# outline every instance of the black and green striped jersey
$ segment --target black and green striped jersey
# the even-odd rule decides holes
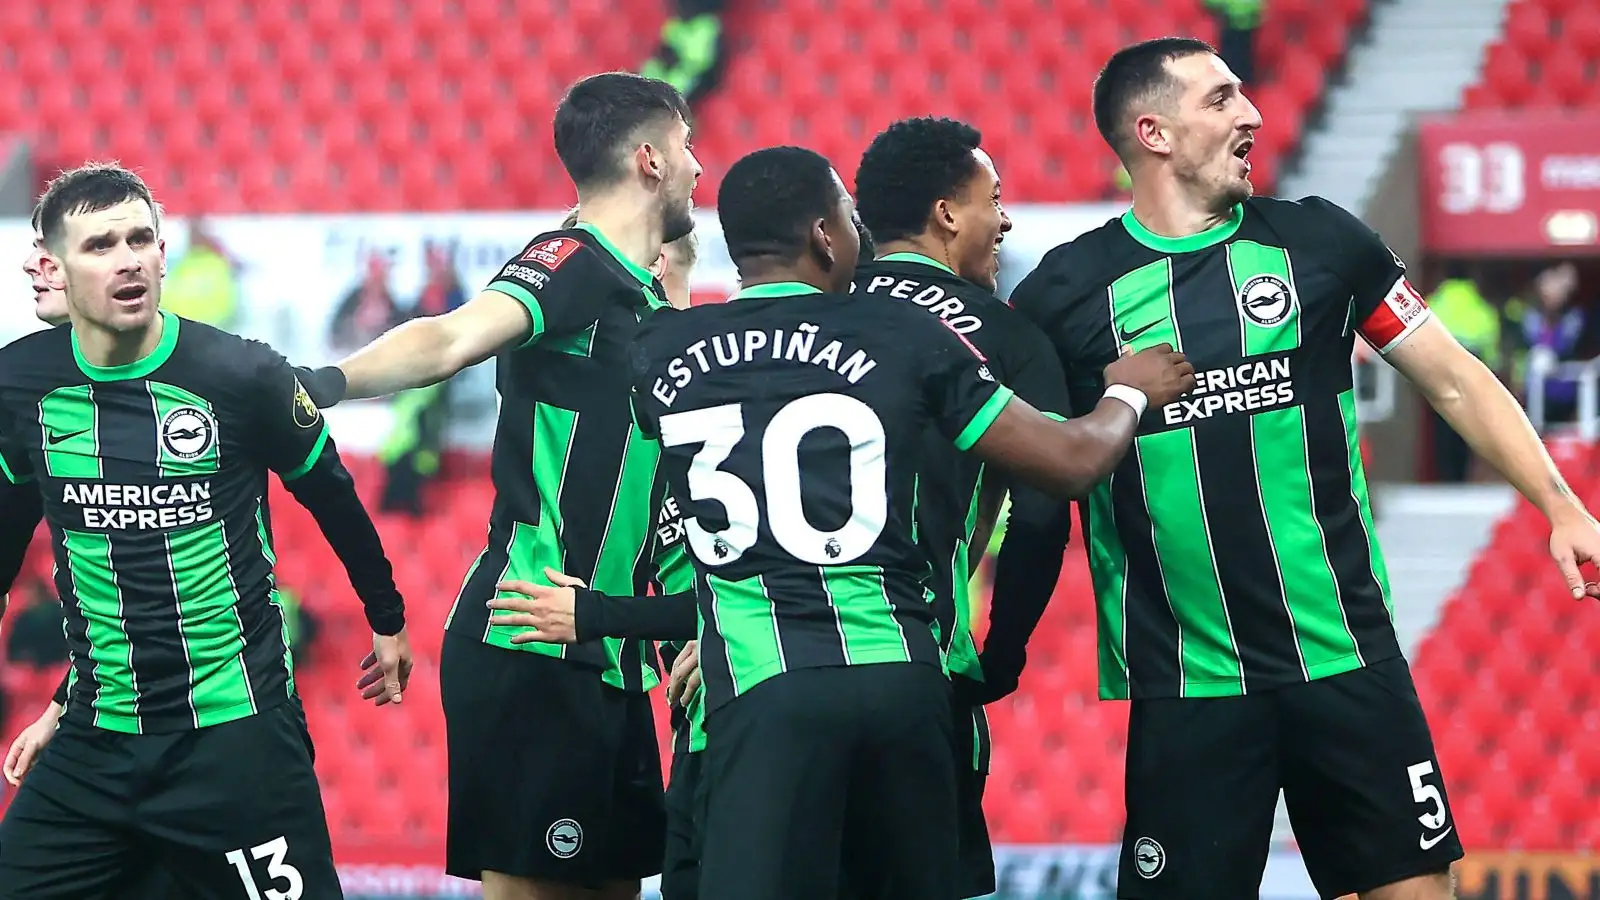
[[[1132,453],[1081,507],[1099,612],[1101,697],[1235,696],[1335,674],[1398,655],[1385,564],[1376,540],[1358,441],[1351,359],[1357,333],[1385,353],[1425,320],[1429,312],[1404,279],[1404,266],[1376,234],[1349,213],[1317,197],[1295,202],[1256,197],[1239,206],[1225,223],[1181,240],[1155,236],[1129,214],[1052,251],[1012,295],[1016,307],[1039,323],[1058,349],[1075,401],[1090,402],[1104,389],[1101,371],[1126,346],[1136,350],[1167,341],[1183,352],[1197,369],[1197,388],[1173,404],[1146,412]]]
[[[1012,391],[996,383],[967,343],[941,322],[905,305],[827,294],[795,282],[747,287],[726,302],[655,317],[640,330],[633,357],[636,414],[648,433],[659,435],[672,494],[683,508],[686,537],[695,563],[702,630],[699,645],[707,714],[768,678],[797,668],[899,662],[942,663],[933,617],[930,565],[913,538],[914,489],[928,422],[963,450],[977,441],[1007,403]]]
[[[161,338],[153,352],[136,363],[110,368],[93,366],[81,355],[74,330],[65,326],[30,335],[0,350],[0,470],[12,486],[34,482],[54,544],[56,586],[63,603],[72,679],[66,713],[109,730],[132,733],[170,732],[221,724],[270,708],[295,690],[284,615],[275,590],[273,546],[266,497],[269,468],[291,485],[314,471],[343,475],[343,484],[318,483],[317,490],[330,495],[344,489],[350,504],[361,510],[320,415],[285,360],[269,347],[163,313]],[[392,634],[403,626],[398,597],[371,523],[362,510],[353,528],[362,554],[363,600],[382,594]]]
[[[501,353],[496,363],[500,408],[491,468],[496,491],[487,545],[470,570],[446,627],[506,650],[547,654],[597,669],[608,684],[625,690],[648,690],[658,682],[648,642],[614,639],[574,645],[510,642],[519,629],[495,625],[486,604],[503,578],[545,583],[546,566],[581,578],[596,591],[617,595],[643,594],[653,577],[651,538],[666,488],[658,473],[658,445],[635,427],[629,408],[628,348],[641,321],[666,305],[664,289],[647,271],[626,258],[597,230],[584,226],[539,235],[486,286],[522,302],[531,315],[532,328],[524,344]]]
[[[948,266],[916,253],[894,253],[858,267],[852,293],[870,298],[904,301],[937,317],[972,344],[993,376],[1038,410],[1063,416],[1067,410],[1066,387],[1059,363],[1047,339],[1033,324],[988,291],[959,277]],[[984,680],[970,624],[971,609],[969,548],[978,522],[978,500],[986,469],[981,459],[944,445],[930,433],[917,482],[916,537],[933,566],[939,628],[949,672],[978,681]],[[1034,490],[1018,486],[1013,502],[1027,513],[1033,507],[1046,507],[1050,517],[1062,502]],[[1044,589],[1046,599],[1056,580],[1051,577]]]

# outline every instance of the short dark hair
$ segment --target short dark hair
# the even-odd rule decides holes
[[[877,135],[863,154],[856,177],[856,203],[861,220],[878,241],[894,241],[918,235],[925,230],[932,207],[938,200],[951,198],[979,169],[972,152],[980,146],[982,134],[970,124],[948,118],[921,117],[899,120]]]
[[[733,163],[723,178],[717,195],[717,210],[731,260],[736,264],[751,257],[769,256],[792,261],[800,256],[812,222],[830,217],[838,197],[831,162],[812,150],[789,145],[756,150]]]
[[[1157,93],[1176,86],[1165,65],[1171,61],[1199,54],[1217,54],[1215,48],[1207,42],[1194,38],[1162,37],[1133,44],[1116,51],[1103,67],[1094,84],[1092,106],[1096,127],[1103,139],[1125,162],[1131,136],[1122,131],[1130,107],[1153,98]]]
[[[634,139],[640,128],[663,121],[690,120],[689,108],[678,90],[665,81],[623,72],[610,72],[590,76],[575,83],[569,88],[556,109],[553,126],[555,150],[570,178],[579,189],[605,186],[621,178],[625,171],[622,156],[625,143]]]
[[[64,232],[64,223],[67,216],[104,210],[133,199],[143,200],[150,208],[153,222],[159,231],[159,209],[147,185],[136,173],[113,162],[91,163],[61,173],[49,183],[39,201],[35,214],[38,229],[48,244],[59,248]]]

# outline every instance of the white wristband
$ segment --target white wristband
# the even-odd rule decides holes
[[[1134,412],[1137,418],[1142,418],[1148,406],[1149,401],[1147,395],[1138,389],[1126,384],[1115,383],[1107,386],[1103,394],[1103,398],[1112,398],[1127,404]]]

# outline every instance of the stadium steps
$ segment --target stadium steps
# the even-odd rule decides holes
[[[1360,215],[1388,157],[1396,150],[1407,124],[1417,113],[1455,109],[1463,90],[1475,79],[1486,46],[1499,35],[1506,0],[1475,0],[1470,4],[1451,0],[1396,0],[1372,5],[1369,33],[1350,53],[1345,80],[1329,92],[1326,114],[1317,128],[1305,137],[1305,151],[1297,172],[1283,180],[1281,195],[1295,199],[1314,193]]]
[[[1385,553],[1393,595],[1395,624],[1402,648],[1409,658],[1436,624],[1443,604],[1465,581],[1472,562],[1489,543],[1496,523],[1513,510],[1517,494],[1507,485],[1394,485],[1381,488],[1375,501],[1379,539]]]

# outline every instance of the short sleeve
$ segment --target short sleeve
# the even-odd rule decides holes
[[[917,333],[924,335],[928,347],[919,354],[927,361],[923,381],[923,393],[938,428],[961,450],[968,450],[979,441],[1014,395],[1011,389],[997,382],[981,352],[941,318],[927,316],[916,310],[909,310],[913,315],[906,322],[916,322]]]
[[[248,391],[255,399],[250,413],[255,426],[254,445],[262,461],[286,482],[295,480],[310,471],[328,447],[329,435],[326,420],[286,359],[259,343],[266,356],[257,367]]]
[[[1375,231],[1346,210],[1322,198],[1309,196],[1300,204],[1318,217],[1323,239],[1320,243],[1333,255],[1332,267],[1351,292],[1353,322],[1359,335],[1381,353],[1388,353],[1425,322],[1431,314],[1424,300],[1405,278],[1406,266]]]
[[[1097,377],[1100,366],[1087,363],[1093,355],[1091,344],[1095,337],[1095,328],[1085,322],[1084,310],[1092,308],[1098,318],[1104,316],[1104,293],[1106,281],[1095,282],[1095,274],[1104,270],[1110,249],[1097,232],[1051,250],[1014,290],[1009,299],[1011,307],[1040,332],[1056,357],[1057,368],[1062,371],[1064,384],[1085,375],[1074,370],[1080,366]],[[1039,406],[1043,410],[1064,414],[1065,410]],[[1090,291],[1099,302],[1088,304]],[[1030,405],[1036,402],[1023,394]]]
[[[561,337],[583,330],[595,321],[598,305],[593,302],[595,286],[614,276],[593,249],[571,234],[551,233],[536,238],[516,257],[507,262],[485,287],[521,302],[529,313],[532,323],[528,338],[522,346],[527,346],[545,337]]]
[[[630,405],[635,425],[648,437],[659,437],[659,428],[656,409],[656,404],[669,405],[676,394],[676,388],[659,373],[653,373],[651,362],[653,358],[648,346],[652,331],[652,316],[636,335],[629,349],[630,382],[631,386]]]
[[[1006,351],[1013,362],[1006,370],[1005,382],[1022,399],[1043,413],[1066,418],[1071,414],[1066,378],[1054,348],[1043,332],[1031,322],[1019,316],[1012,316]]]

